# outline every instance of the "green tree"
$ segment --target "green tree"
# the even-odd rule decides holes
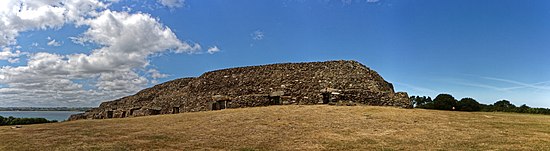
[[[455,108],[457,105],[457,101],[452,95],[448,94],[440,94],[433,100],[434,108],[434,109],[443,110],[452,110],[454,106]]]
[[[431,97],[428,96],[426,100],[425,99],[425,103],[424,106],[423,104],[424,108],[429,109],[434,109],[434,103]]]
[[[410,98],[413,103],[414,106],[421,106],[425,103],[424,99],[421,98],[423,97],[417,96],[411,96]]]
[[[433,102],[431,98],[426,96],[421,96],[423,97],[417,96],[411,96],[410,98],[416,108],[420,108],[433,109]]]
[[[486,112],[492,112],[495,110],[493,108],[495,107],[491,104],[487,105],[488,104],[481,104],[480,107],[481,107],[481,111]]]
[[[479,102],[472,98],[462,98],[457,104],[457,109],[461,111],[479,111],[481,110],[481,106]]]
[[[409,98],[411,102],[412,102],[414,106],[418,106],[418,103],[416,99],[417,96],[410,96],[410,98]]]
[[[506,100],[503,100],[495,102],[493,106],[494,106],[494,111],[509,112],[514,112],[516,107],[516,106],[511,103],[509,102],[511,101]]]
[[[525,104],[524,104],[522,105],[521,106],[517,108],[517,112],[522,113],[528,113],[528,110],[531,108]]]

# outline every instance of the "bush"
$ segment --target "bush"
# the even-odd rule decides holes
[[[528,112],[530,108],[530,107],[525,104],[522,105],[516,109],[516,112],[521,113],[528,113]]]
[[[44,118],[17,118],[10,116],[6,118],[1,116],[0,117],[0,126],[7,125],[20,125],[33,124],[48,123],[57,122],[57,120],[54,120],[50,121]]]
[[[452,95],[448,94],[440,94],[433,100],[434,108],[434,109],[443,110],[452,110],[454,109],[452,108],[457,106],[457,101]]]
[[[457,105],[457,109],[461,111],[479,111],[481,110],[481,106],[479,102],[472,98],[464,98],[459,101],[458,101]]]
[[[416,96],[411,96],[410,99],[414,106],[418,108],[434,109],[433,108],[433,102],[431,98],[430,97],[422,96],[424,97]]]
[[[498,101],[494,103],[493,108],[495,109],[493,109],[494,111],[509,112],[515,112],[516,106],[512,104],[507,100],[500,100],[502,101]]]

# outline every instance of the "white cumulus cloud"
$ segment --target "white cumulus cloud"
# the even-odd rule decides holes
[[[0,5],[0,49],[0,60],[7,60],[11,62],[18,62],[20,56],[24,54],[28,56],[25,64],[18,66],[6,66],[0,67],[0,96],[0,106],[95,106],[100,102],[113,99],[134,93],[143,88],[156,79],[169,76],[154,69],[150,69],[150,57],[163,53],[196,53],[202,48],[199,43],[188,43],[179,39],[171,29],[161,23],[160,19],[143,12],[134,13],[114,11],[108,8],[109,4],[96,0],[34,0],[30,1],[10,0],[1,0]],[[48,52],[25,53],[18,50],[9,49],[17,44],[16,39],[20,32],[35,30],[58,29],[68,24],[73,24],[87,29],[76,37],[66,37],[82,44],[90,43],[99,47],[88,52],[80,53],[59,54]],[[58,46],[62,44],[52,38],[48,38],[50,46]],[[33,42],[32,46],[36,47],[39,43]],[[184,1],[180,1],[182,6]]]
[[[0,50],[0,60],[7,60],[12,63],[15,61],[10,61],[8,60],[12,60],[14,59],[19,60],[16,58],[22,55],[21,51],[18,50],[14,51],[13,52],[11,48],[3,48],[1,52]]]
[[[0,3],[0,46],[16,45],[16,39],[20,32],[39,29],[61,28],[67,22],[78,22],[86,17],[93,16],[96,12],[97,9],[105,8],[107,5],[97,0],[2,0]]]

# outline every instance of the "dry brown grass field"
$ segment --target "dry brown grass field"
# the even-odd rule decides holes
[[[8,126],[0,127],[0,150],[550,150],[550,116],[524,114],[473,112],[459,112],[365,106],[289,105],[224,110],[118,119],[94,120],[85,120],[46,124],[26,125],[18,129],[13,129]]]

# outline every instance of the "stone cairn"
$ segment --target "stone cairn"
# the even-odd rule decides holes
[[[140,91],[136,94],[111,101],[101,103],[99,107],[89,110],[84,113],[72,115],[68,120],[119,118],[154,115],[215,110],[230,108],[237,108],[276,105],[300,104],[305,105],[321,104],[340,105],[355,105],[360,104],[380,106],[394,106],[411,109],[412,105],[406,92],[394,92],[393,85],[385,80],[375,71],[356,61],[341,60],[337,61],[298,63],[286,63],[245,67],[231,68],[207,72],[198,77],[184,78],[169,81]]]

